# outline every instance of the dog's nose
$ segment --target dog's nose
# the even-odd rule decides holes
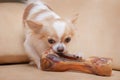
[[[64,50],[64,48],[62,47],[58,47],[57,50],[59,52],[63,52]]]

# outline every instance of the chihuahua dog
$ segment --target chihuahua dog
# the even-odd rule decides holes
[[[27,54],[30,58],[30,60],[35,63],[38,69],[40,68],[40,57],[45,50],[49,48],[52,48],[55,53],[60,54],[68,54],[67,48],[67,44],[69,44],[71,40],[74,35],[75,31],[74,30],[74,24],[77,18],[77,15],[73,17],[74,18],[68,20],[64,19],[59,16],[49,7],[41,1],[37,0],[38,1],[34,1],[34,0],[28,4],[24,11],[23,19],[23,23],[25,30],[25,39],[24,46]]]

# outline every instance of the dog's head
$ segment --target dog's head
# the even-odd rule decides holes
[[[74,26],[75,28],[74,24],[77,18],[77,16],[76,16],[70,20],[56,19],[49,21],[38,22],[30,20],[27,20],[27,23],[31,30],[40,38],[37,39],[41,39],[48,42],[45,42],[52,48],[54,52],[59,53],[65,53],[67,50],[67,44],[69,44],[71,40],[74,35],[75,32],[74,29],[75,31]]]

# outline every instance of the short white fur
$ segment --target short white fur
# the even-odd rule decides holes
[[[30,40],[30,35],[26,35],[26,39],[24,43],[24,46],[27,53],[30,58],[33,59],[33,60],[37,66],[38,69],[40,69],[40,58],[35,50],[31,45],[30,47],[29,38]]]
[[[32,14],[34,14],[40,11],[40,10],[44,10],[45,9],[45,10],[50,10],[48,9],[49,8],[44,5],[42,2],[36,3],[36,6],[33,7],[33,8],[30,10],[30,13],[29,13],[29,18]],[[35,4],[35,3],[34,4]]]
[[[62,21],[57,21],[53,23],[53,26],[59,38],[61,38],[63,35],[65,31],[66,25],[66,23]]]
[[[37,5],[35,6],[30,10],[29,17],[29,19],[31,15],[43,10],[49,10],[45,13],[41,13],[43,14],[38,15],[37,20],[42,20],[50,16],[52,16],[57,19],[61,18],[60,17],[52,11],[50,10],[49,9],[49,8],[40,1],[37,3],[38,2],[33,3]]]
[[[60,17],[53,12],[51,12],[47,11],[47,12],[40,14],[36,17],[36,20],[43,20],[51,16],[52,16],[57,19],[60,18]]]

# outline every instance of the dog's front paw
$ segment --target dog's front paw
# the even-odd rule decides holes
[[[30,61],[29,64],[32,65],[36,65],[37,68],[40,69],[40,61],[34,60],[35,61]]]
[[[80,52],[78,53],[76,53],[72,56],[79,60],[82,60],[84,57],[82,53]]]

